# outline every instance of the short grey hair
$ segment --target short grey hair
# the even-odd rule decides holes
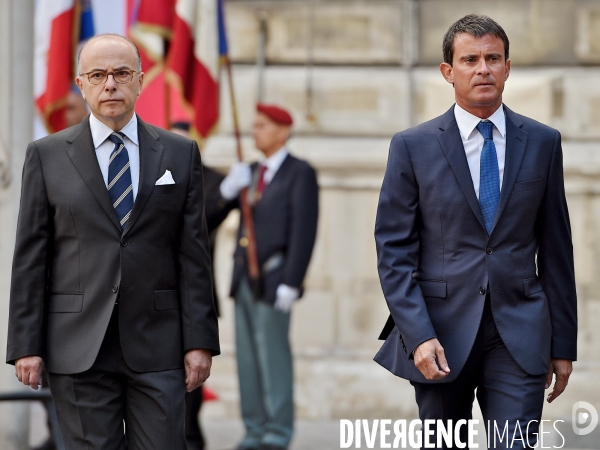
[[[141,56],[138,48],[135,42],[127,37],[116,33],[102,33],[94,36],[87,40],[80,48],[76,58],[77,76],[81,73],[81,55],[83,50],[87,45],[90,42],[95,39],[107,36],[113,36],[121,38],[125,40],[131,44],[134,48],[136,52],[137,58],[137,71],[140,72],[142,71],[142,65]]]
[[[486,35],[490,35],[498,37],[503,41],[506,61],[509,59],[509,40],[504,30],[499,24],[489,17],[484,15],[470,14],[453,23],[446,33],[443,40],[443,54],[444,62],[453,65],[454,40],[457,34],[466,33],[478,38]]]

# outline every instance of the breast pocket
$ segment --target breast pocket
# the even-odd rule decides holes
[[[513,192],[518,192],[529,191],[539,189],[544,186],[544,178],[539,178],[525,181],[516,182],[513,189]]]
[[[155,185],[152,194],[159,194],[157,195],[164,194],[169,194],[175,192],[176,188],[176,184],[170,184],[166,185]]]

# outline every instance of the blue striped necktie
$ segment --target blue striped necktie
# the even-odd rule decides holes
[[[127,221],[129,219],[134,203],[132,182],[128,152],[124,145],[122,138],[124,133],[112,133],[108,138],[116,145],[110,156],[108,178],[108,189],[110,197],[118,217],[122,229],[124,229]]]
[[[500,187],[499,170],[497,158],[496,148],[492,137],[493,123],[488,121],[481,121],[476,127],[484,138],[484,142],[480,159],[480,175],[479,198],[480,207],[488,234],[491,233],[493,222],[500,196]]]

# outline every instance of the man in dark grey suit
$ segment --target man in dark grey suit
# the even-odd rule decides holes
[[[120,35],[103,35],[90,39],[79,52],[77,83],[92,112],[87,121],[29,145],[24,166],[21,202],[12,275],[7,361],[16,365],[16,376],[26,385],[37,388],[43,364],[47,369],[65,446],[70,449],[185,449],[184,424],[184,393],[199,387],[209,375],[212,356],[219,353],[218,330],[213,298],[207,228],[204,213],[202,171],[198,147],[193,141],[141,122],[133,110],[143,82],[139,53],[133,43]]]
[[[289,341],[290,312],[294,303],[302,296],[304,278],[309,264],[316,237],[318,214],[318,187],[315,170],[306,162],[289,154],[286,145],[293,119],[288,112],[276,106],[259,104],[252,132],[256,147],[266,158],[250,167],[238,162],[220,186],[223,198],[234,199],[241,188],[249,185],[248,197],[252,205],[258,257],[264,291],[260,296],[249,288],[246,252],[248,241],[243,220],[240,224],[237,247],[234,256],[234,268],[231,293],[236,302],[236,345],[242,413],[246,429],[246,435],[240,446],[240,450],[281,450],[287,448],[292,437],[294,416],[292,356]]]
[[[556,374],[556,381],[547,401],[552,401],[565,389],[576,355],[577,325],[576,297],[570,225],[564,189],[560,133],[555,130],[512,111],[502,103],[502,91],[510,70],[509,43],[503,28],[486,16],[468,15],[451,26],[444,39],[444,62],[440,67],[443,77],[454,86],[456,104],[442,116],[393,136],[379,203],[375,232],[380,280],[391,315],[380,338],[387,339],[374,360],[395,374],[412,381],[421,419],[469,420],[476,390],[485,421],[503,428],[507,422],[509,439],[495,440],[495,448],[510,447],[512,437],[522,434],[532,446],[536,443],[537,422],[541,417],[544,393]],[[466,427],[461,428],[462,442],[466,442]]]

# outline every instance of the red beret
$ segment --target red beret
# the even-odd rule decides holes
[[[264,114],[270,118],[274,122],[283,125],[291,126],[293,124],[293,120],[289,112],[277,106],[273,105],[269,105],[261,103],[257,103],[257,111]]]

